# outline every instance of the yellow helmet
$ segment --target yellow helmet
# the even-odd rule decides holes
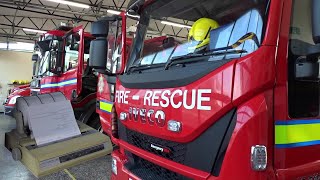
[[[209,44],[210,40],[210,31],[219,27],[219,24],[214,20],[207,18],[200,18],[193,24],[191,29],[190,29],[188,37],[188,41],[192,43],[191,47],[189,47],[189,51],[195,51],[200,50],[204,48]]]

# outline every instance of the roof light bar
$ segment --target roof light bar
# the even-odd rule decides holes
[[[23,31],[25,31],[37,33],[42,33],[43,34],[47,32],[48,31],[37,30],[35,29],[23,28]]]
[[[190,30],[191,26],[183,24],[173,22],[167,21],[161,21],[162,24],[170,25],[183,28],[189,28]]]
[[[82,8],[86,8],[86,9],[91,7],[89,5],[75,2],[68,1],[62,0],[46,0],[48,1],[58,3],[72,6]]]
[[[120,11],[114,10],[110,9],[109,10],[108,8],[107,13],[118,15],[122,12]]]

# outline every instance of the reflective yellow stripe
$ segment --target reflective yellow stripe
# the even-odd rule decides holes
[[[288,124],[276,124],[275,127],[275,143],[276,147],[285,148],[296,147],[313,145],[320,144],[320,124],[318,120],[313,121],[307,120],[305,121],[300,121],[296,124],[290,122],[290,120]]]
[[[111,113],[112,108],[113,104],[110,102],[111,103],[108,102],[100,101],[99,105],[100,103],[100,109],[107,112]]]

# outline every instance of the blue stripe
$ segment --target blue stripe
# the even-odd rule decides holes
[[[70,78],[72,79],[68,79],[61,81],[57,82],[53,82],[44,84],[44,85],[51,84],[63,83],[64,82],[73,80],[77,80],[77,78]]]
[[[51,88],[62,87],[63,87],[76,84],[77,82],[77,78],[71,78],[73,79],[68,79],[63,81],[57,82],[45,83],[47,84],[41,84],[41,89]],[[67,84],[62,84],[65,83]],[[73,82],[74,81],[76,82]]]
[[[276,144],[275,147],[278,148],[290,148],[301,147],[305,146],[318,145],[320,144],[320,140],[316,140],[316,141],[303,142],[299,143],[283,144]]]
[[[304,124],[315,124],[320,123],[320,119],[310,119],[308,120],[293,120],[281,121],[277,121],[276,120],[275,125],[289,125]]]
[[[112,105],[114,103],[106,100],[99,100],[102,102],[107,103]]]
[[[77,83],[72,83],[74,84],[68,84],[59,86],[45,87],[41,87],[41,89],[47,89],[52,88],[63,87],[70,86],[75,84]]]
[[[99,108],[100,110],[101,111],[107,113],[107,114],[111,114],[111,112],[106,111]]]

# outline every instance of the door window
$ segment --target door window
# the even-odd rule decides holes
[[[319,74],[320,46],[314,43],[312,36],[312,0],[293,0],[293,10],[291,22],[290,33],[288,58],[288,94],[289,114],[292,118],[315,117],[319,116],[320,77]]]

